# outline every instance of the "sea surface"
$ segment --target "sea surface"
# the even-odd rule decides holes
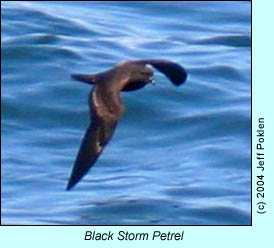
[[[6,225],[219,225],[251,225],[251,2],[41,2],[37,1],[1,2],[1,7],[1,222]],[[152,59],[167,59],[178,63],[186,68],[188,75],[186,83],[179,87],[174,86],[163,74],[155,72],[156,86],[150,85],[138,91],[123,93],[123,99],[126,109],[112,139],[95,165],[85,177],[70,191],[65,190],[78,149],[89,121],[87,98],[92,86],[75,81],[70,78],[71,73],[95,73],[106,70],[118,63],[131,59]]]

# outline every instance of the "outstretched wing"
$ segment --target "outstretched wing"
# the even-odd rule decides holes
[[[71,189],[72,187],[76,185],[95,163],[102,152],[105,146],[111,138],[117,123],[107,123],[107,122],[99,124],[93,121],[88,128],[84,137],[81,144],[74,166],[67,186],[67,190]]]
[[[92,120],[90,124],[82,141],[75,163],[67,186],[67,190],[71,189],[72,187],[76,185],[95,163],[105,147],[111,138],[113,134],[119,118],[119,115],[106,116],[97,114],[95,113],[101,110],[97,108],[92,117]]]
[[[187,77],[187,74],[185,69],[180,65],[176,63],[166,60],[158,60],[154,59],[156,60],[140,60],[136,63],[149,64],[151,65],[161,72],[167,77],[171,80],[171,82],[177,86],[178,86],[185,82]]]

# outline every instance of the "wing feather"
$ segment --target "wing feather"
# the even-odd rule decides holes
[[[107,122],[103,121],[99,126],[97,122],[93,120],[89,126],[82,141],[75,163],[73,168],[67,188],[68,190],[75,186],[90,169],[95,163],[106,145],[111,138],[113,134],[117,123],[115,122]]]
[[[114,114],[113,112],[111,116],[105,114],[104,109],[105,111],[104,105],[103,108],[93,106],[94,110],[91,112],[93,113],[91,122],[85,134],[80,147],[73,169],[67,186],[67,190],[71,189],[71,188],[77,184],[90,169],[95,163],[105,147],[113,135],[115,129],[121,113]],[[95,101],[94,96],[91,100]],[[121,104],[121,108],[123,107]]]

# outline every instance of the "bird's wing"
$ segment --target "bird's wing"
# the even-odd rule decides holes
[[[185,69],[180,65],[176,63],[166,60],[160,60],[154,59],[156,60],[140,60],[136,63],[149,64],[151,65],[161,72],[167,77],[171,80],[171,82],[177,86],[178,86],[185,82],[187,77],[187,74]]]
[[[111,138],[113,134],[118,121],[121,114],[117,112],[117,114],[107,115],[101,108],[96,108],[93,112],[92,119],[90,124],[82,141],[75,163],[67,186],[67,190],[71,189],[75,184],[81,180],[81,179],[89,170],[94,164]],[[121,104],[121,109],[123,106]]]

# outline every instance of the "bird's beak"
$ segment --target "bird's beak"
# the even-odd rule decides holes
[[[152,77],[149,78],[149,83],[153,84],[155,87],[156,82],[155,84],[155,79]]]

